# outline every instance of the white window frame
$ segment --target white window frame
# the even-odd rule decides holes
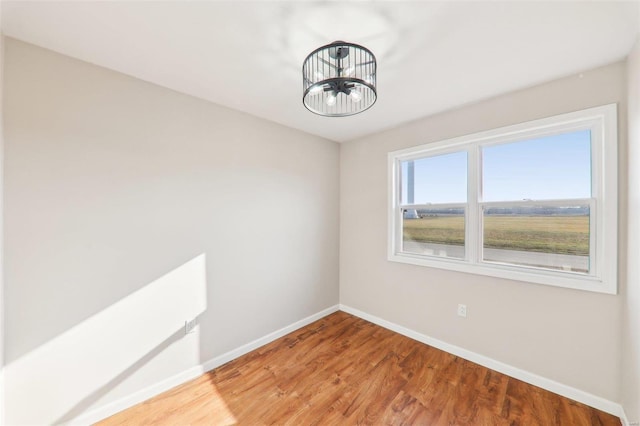
[[[611,294],[617,294],[617,217],[618,207],[617,193],[618,169],[617,145],[617,104],[610,104],[459,137],[388,153],[388,183],[389,191],[388,214],[388,260],[398,262],[553,286]],[[502,202],[482,202],[482,175],[481,148],[488,146],[525,140],[585,129],[591,130],[592,198],[582,200],[590,205],[590,230],[590,270],[588,274],[482,261],[482,210],[484,206],[540,204],[563,204],[564,200],[547,201],[543,200]],[[403,208],[425,208],[421,204],[401,205],[401,162],[460,151],[467,151],[468,165],[467,203],[455,203],[456,207],[465,207],[465,259],[459,259],[402,252],[402,228]],[[565,200],[573,204],[577,200]]]

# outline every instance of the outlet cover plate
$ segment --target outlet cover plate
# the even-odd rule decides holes
[[[458,316],[466,318],[467,316],[467,306],[463,304],[459,304],[458,307],[457,312]]]

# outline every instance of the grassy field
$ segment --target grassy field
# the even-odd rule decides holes
[[[586,256],[589,252],[589,216],[487,216],[484,222],[484,243],[487,248],[579,255]],[[404,239],[422,242],[455,245],[464,245],[464,217],[442,216],[440,217],[427,217],[419,219],[409,219],[404,221]]]

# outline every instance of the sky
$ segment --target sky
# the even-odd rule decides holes
[[[528,199],[535,200],[591,198],[591,147],[589,129],[569,133],[491,146],[482,148],[483,168],[482,186],[483,190],[483,201],[511,201]],[[467,155],[466,151],[414,160],[415,176],[415,187],[414,204],[443,203],[465,203],[467,196]],[[402,162],[402,202],[407,203],[407,162]]]

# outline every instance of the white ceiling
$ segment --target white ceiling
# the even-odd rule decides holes
[[[306,2],[262,1],[258,2],[134,1],[113,2],[3,1],[2,28],[6,35],[182,92],[336,141],[347,141],[451,108],[623,59],[630,50],[638,35],[638,2],[529,2],[523,1],[501,2]],[[301,65],[307,54],[317,47],[337,39],[362,44],[371,49],[378,59],[378,101],[370,110],[355,116],[340,118],[319,117],[309,112],[302,105]]]

